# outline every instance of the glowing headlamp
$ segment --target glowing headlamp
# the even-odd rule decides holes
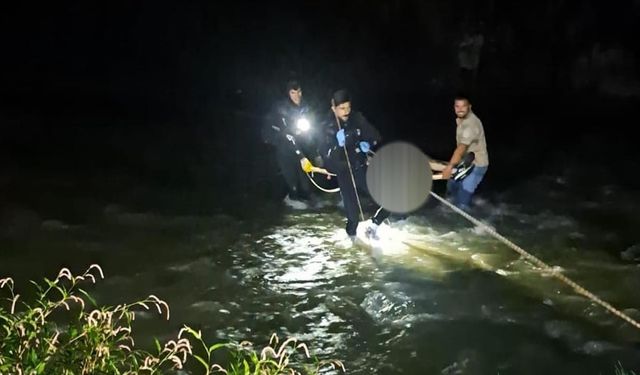
[[[297,130],[301,132],[305,132],[309,130],[311,126],[309,121],[306,118],[302,117],[298,119],[296,124],[297,128]]]

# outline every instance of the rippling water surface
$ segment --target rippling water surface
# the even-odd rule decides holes
[[[260,207],[243,219],[227,215],[173,216],[151,212],[137,212],[116,204],[106,205],[92,220],[72,225],[37,212],[15,212],[5,222],[2,273],[25,279],[54,274],[63,265],[80,273],[89,263],[101,263],[107,276],[94,290],[100,302],[117,304],[156,293],[172,306],[172,318],[167,324],[151,313],[141,314],[137,323],[143,344],[153,336],[169,338],[185,323],[202,330],[208,340],[250,340],[259,345],[267,343],[272,333],[300,338],[319,358],[340,358],[351,374],[521,374],[566,373],[612,374],[617,360],[630,369],[640,369],[640,332],[572,291],[442,205],[432,202],[413,216],[392,219],[388,229],[413,246],[397,243],[372,251],[353,246],[343,232],[343,219],[335,206],[316,211],[278,211],[277,224],[269,223]],[[584,223],[584,215],[599,209],[617,187],[603,188],[590,207],[586,201],[580,211],[555,210],[567,197],[559,189],[533,210],[516,203],[507,195],[479,201],[475,214],[485,222],[631,316],[640,319],[640,267],[602,250],[616,242],[617,232]],[[563,183],[550,175],[535,182],[541,186]],[[30,226],[28,235],[24,235],[24,226]]]

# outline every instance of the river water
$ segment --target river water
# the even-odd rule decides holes
[[[326,208],[298,212],[284,207],[273,181],[280,181],[257,137],[260,117],[222,111],[218,116],[225,126],[199,125],[193,140],[180,122],[142,125],[134,119],[61,119],[44,118],[39,128],[20,127],[20,117],[13,126],[25,130],[22,137],[4,138],[0,155],[17,161],[4,164],[0,176],[0,277],[13,276],[21,293],[28,296],[28,281],[54,277],[63,266],[78,274],[94,263],[101,265],[107,278],[90,289],[101,304],[128,303],[154,294],[170,303],[172,315],[169,323],[152,313],[140,313],[135,324],[138,346],[150,345],[152,337],[172,339],[184,323],[201,330],[207,341],[249,340],[262,347],[273,333],[302,339],[320,359],[341,359],[350,374],[614,374],[617,361],[630,370],[640,371],[640,331],[577,294],[432,198],[418,211],[406,217],[391,216],[390,230],[412,240],[413,247],[390,245],[377,252],[350,245],[336,196],[325,196]],[[615,157],[615,164],[600,155],[618,156],[636,145],[623,132],[611,132],[602,124],[627,122],[622,102],[596,116],[575,105],[565,113],[566,101],[547,102],[546,98],[531,111],[521,111],[526,100],[479,105],[490,143],[491,167],[479,190],[472,215],[635,319],[640,319],[640,214],[640,197],[634,170],[638,171],[637,157]],[[425,107],[419,97],[413,106],[369,106],[371,117],[389,139],[422,139],[419,148],[444,158],[454,146],[450,115],[448,98]],[[566,124],[579,124],[580,132],[556,130]],[[434,182],[434,192],[443,193],[443,182]],[[391,115],[402,111],[404,118],[399,124]],[[29,140],[46,139],[36,147]],[[428,118],[436,111],[443,118]],[[424,132],[417,138],[417,124]]]
[[[390,247],[374,253],[352,245],[342,230],[344,222],[334,197],[328,197],[326,208],[297,212],[278,204],[248,197],[239,212],[156,209],[151,205],[130,204],[154,193],[153,189],[139,187],[135,194],[102,202],[76,185],[58,180],[31,177],[30,185],[36,192],[47,191],[50,196],[22,192],[38,204],[8,207],[3,212],[1,276],[13,276],[25,290],[27,280],[54,276],[63,265],[80,274],[91,263],[100,263],[107,277],[91,290],[102,304],[128,303],[152,293],[167,301],[173,310],[169,323],[150,313],[140,314],[136,324],[140,345],[147,345],[152,337],[171,338],[185,323],[202,330],[208,341],[249,340],[259,346],[267,343],[271,333],[299,338],[319,357],[341,359],[351,374],[532,374],[549,373],[612,374],[618,360],[628,369],[640,369],[640,331],[611,315],[520,258],[517,254],[433,199],[411,216],[390,218],[390,228],[411,238],[414,247]],[[562,268],[563,273],[636,319],[640,319],[640,269],[636,262],[621,259],[619,252],[636,249],[626,241],[636,224],[631,218],[638,207],[637,193],[616,185],[598,185],[577,197],[575,185],[581,181],[574,173],[540,174],[499,193],[479,195],[473,215],[548,263]],[[192,199],[185,193],[155,192],[178,206]],[[4,180],[7,190],[15,181]],[[443,192],[436,181],[435,191]]]

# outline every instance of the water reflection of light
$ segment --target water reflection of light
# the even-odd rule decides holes
[[[362,285],[360,269],[371,263],[363,252],[355,251],[343,229],[336,228],[334,224],[324,222],[316,217],[307,217],[303,214],[291,218],[295,223],[277,228],[268,235],[259,240],[261,250],[258,254],[269,253],[269,258],[259,255],[260,263],[256,265],[262,274],[261,292],[259,305],[264,306],[264,301],[273,299],[279,302],[278,306],[286,300],[287,312],[275,312],[282,307],[262,308],[259,313],[251,312],[253,319],[278,322],[280,333],[291,335],[310,344],[315,355],[334,356],[337,350],[345,350],[347,343],[354,335],[352,318],[360,315],[342,305],[351,298],[350,291],[345,285]]]
[[[393,227],[383,223],[377,227],[377,239],[368,239],[365,233],[366,229],[371,225],[371,221],[369,220],[360,223],[357,229],[357,235],[358,239],[371,248],[375,255],[394,256],[406,254],[409,248],[403,243],[410,238],[410,234],[397,227]]]
[[[297,289],[311,289],[327,283],[348,273],[345,260],[335,254],[332,248],[332,238],[335,233],[328,231],[324,227],[293,226],[278,229],[265,239],[277,246],[273,249],[279,253],[270,263],[274,266],[271,271],[267,271],[265,278],[272,283],[272,288],[290,291]]]
[[[306,281],[313,281],[317,276],[321,276],[321,271],[324,269],[323,264],[329,259],[325,254],[319,253],[312,257],[306,262],[298,266],[288,266],[284,274],[276,279],[281,282]]]
[[[568,300],[566,295],[548,295],[559,287],[556,283],[543,277],[528,264],[482,231],[454,220],[446,210],[435,210],[427,217],[412,217],[379,227],[380,240],[374,244],[382,256],[372,260],[372,252],[363,247],[354,247],[342,228],[342,216],[294,214],[288,217],[284,224],[258,240],[259,245],[251,251],[233,253],[239,258],[237,272],[255,292],[241,304],[247,311],[242,320],[230,324],[225,320],[229,330],[242,333],[241,328],[249,325],[257,332],[271,333],[274,329],[308,342],[317,355],[344,358],[343,353],[348,353],[349,362],[355,369],[386,361],[393,357],[390,353],[406,349],[416,340],[426,338],[425,332],[445,340],[452,336],[438,331],[443,322],[470,322],[482,328],[507,325],[539,328],[541,322],[549,321],[549,312],[563,306],[562,311],[584,316],[585,299]],[[506,228],[517,239],[527,238],[525,230],[538,227],[538,222],[553,218],[548,215],[526,216],[517,212],[489,212],[487,221],[501,229]],[[517,287],[546,299],[542,307],[525,305]],[[582,340],[574,342],[577,351],[592,352],[605,351],[605,346]],[[572,231],[578,231],[570,221],[556,220]],[[358,230],[359,237],[363,238],[367,223],[363,223]],[[231,314],[215,315],[227,319],[234,316],[233,309]],[[603,317],[589,317],[603,323]],[[545,233],[557,239],[556,233]],[[518,344],[519,338],[509,338]]]

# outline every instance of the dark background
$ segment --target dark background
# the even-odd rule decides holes
[[[269,150],[258,139],[263,116],[275,100],[284,96],[283,83],[292,76],[302,80],[305,96],[323,112],[332,91],[343,86],[352,90],[355,105],[382,131],[386,141],[401,139],[411,141],[433,156],[447,158],[455,145],[452,98],[460,89],[457,47],[465,32],[478,31],[484,38],[476,85],[471,95],[475,110],[485,125],[492,167],[482,189],[502,190],[543,172],[599,165],[594,177],[635,189],[639,186],[637,172],[625,173],[638,166],[635,111],[640,101],[639,49],[640,1],[570,1],[552,0],[517,2],[505,0],[471,1],[361,1],[239,2],[209,1],[105,1],[21,2],[1,11],[2,56],[1,60],[0,111],[3,203],[16,203],[24,194],[44,195],[42,181],[48,178],[52,185],[75,187],[67,193],[76,196],[79,190],[114,197],[133,186],[145,185],[203,192],[193,205],[203,210],[246,196],[270,198],[277,194]]]

